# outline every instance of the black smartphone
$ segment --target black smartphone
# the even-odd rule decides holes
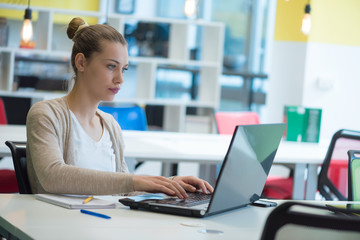
[[[360,204],[326,204],[326,207],[330,210],[336,213],[341,213],[345,214],[354,215],[360,216]]]
[[[253,202],[250,204],[254,206],[265,207],[272,207],[277,206],[277,203],[275,202],[273,202],[265,200],[257,200]]]

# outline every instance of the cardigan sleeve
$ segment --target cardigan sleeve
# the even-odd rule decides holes
[[[28,113],[27,122],[27,158],[30,183],[34,193],[43,192],[62,194],[77,194],[104,195],[124,193],[133,191],[133,185],[132,174],[120,172],[108,172],[77,167],[69,164],[64,159],[63,153],[67,145],[63,139],[67,127],[66,118],[57,109],[50,105],[45,103],[39,103],[34,105]]]

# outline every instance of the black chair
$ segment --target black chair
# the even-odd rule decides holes
[[[16,175],[17,182],[20,194],[32,194],[29,181],[27,170],[26,161],[26,142],[6,141],[5,144],[10,148],[12,155],[14,167]]]
[[[334,134],[332,138],[326,155],[323,163],[321,169],[318,179],[318,189],[321,195],[327,200],[348,200],[346,183],[347,181],[348,157],[347,152],[351,149],[360,149],[360,132],[351,130],[341,129]],[[345,168],[344,175],[342,179],[343,184],[340,188],[339,180],[337,183],[336,179],[340,179],[342,177],[340,174],[341,168]]]
[[[360,217],[355,216],[335,214],[331,212],[324,206],[292,202],[287,202],[280,205],[271,212],[267,219],[262,233],[261,240],[286,239],[360,239]]]

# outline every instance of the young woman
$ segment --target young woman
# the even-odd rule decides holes
[[[74,43],[71,56],[71,62],[74,72],[74,85],[67,96],[34,104],[27,115],[27,149],[28,173],[33,193],[83,194],[96,195],[118,194],[136,191],[159,192],[177,196],[182,199],[187,197],[186,191],[192,192],[199,189],[205,192],[212,192],[213,188],[205,181],[191,176],[179,176],[168,178],[157,176],[143,176],[130,174],[124,160],[124,142],[120,126],[111,115],[98,110],[98,106],[101,101],[112,101],[115,95],[120,89],[124,81],[124,73],[128,66],[128,60],[127,43],[121,34],[110,26],[97,24],[89,26],[80,18],[75,18],[68,24],[67,35]]]

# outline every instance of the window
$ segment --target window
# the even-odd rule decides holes
[[[200,8],[199,13],[202,18],[215,21],[223,22],[226,26],[225,37],[223,67],[223,74],[220,80],[221,88],[220,110],[238,111],[245,110],[260,111],[262,106],[265,105],[267,77],[266,73],[268,63],[266,62],[269,44],[272,40],[272,36],[269,36],[272,25],[271,17],[275,7],[276,1],[256,0],[205,0],[200,2]],[[157,15],[160,17],[185,18],[183,11],[184,1],[172,0],[157,0]]]

